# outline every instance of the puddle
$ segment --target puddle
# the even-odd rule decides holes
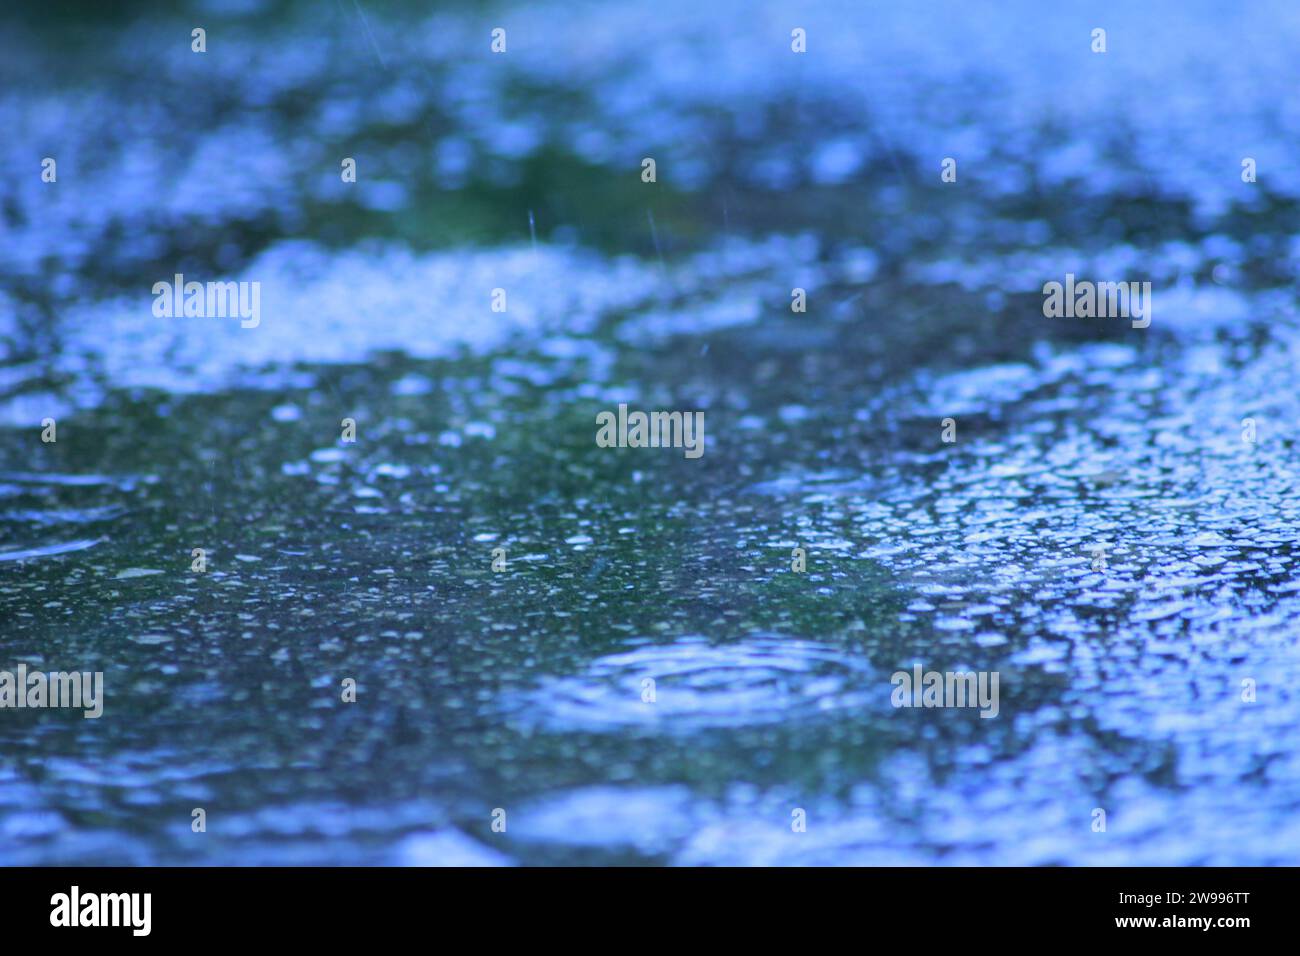
[[[477,14],[395,3],[360,28],[351,5],[253,4],[211,13],[206,59],[176,41],[191,29],[161,13],[128,25],[103,10],[72,51],[38,12],[0,37],[0,121],[16,145],[0,165],[0,644],[0,663],[104,671],[104,719],[25,709],[0,718],[0,862],[27,864],[559,863],[782,864],[1263,864],[1293,861],[1300,839],[1297,629],[1296,282],[1295,7],[1279,0],[1239,13],[1170,2],[1099,5],[1111,50],[1091,55],[1087,23],[1016,0],[991,17],[956,1],[916,8],[665,2],[652,19],[636,4],[502,6],[510,53],[494,58]],[[889,707],[889,673],[914,666],[1001,673],[1001,716]],[[1042,285],[1066,276],[1152,281],[1152,325],[1044,317]],[[704,412],[706,453],[595,446],[595,415],[619,405]],[[259,282],[260,321],[154,315],[154,283]],[[193,807],[209,809],[209,840],[189,839]],[[794,26],[807,30],[808,54],[789,51]],[[58,181],[40,181],[44,156],[58,157]],[[940,181],[942,158],[958,159],[957,182]]]

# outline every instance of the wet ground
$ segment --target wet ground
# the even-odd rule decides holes
[[[140,6],[137,20],[36,11],[5,26],[0,52],[0,668],[104,671],[105,712],[0,710],[0,863],[1294,864],[1300,854],[1300,595],[1296,274],[1298,13],[1285,2],[1223,12],[1208,2],[971,11],[963,2],[902,9],[720,2],[437,8],[340,4]],[[1067,274],[1153,283],[1153,323],[1043,317],[1041,285]],[[705,411],[706,453],[596,447],[595,413],[618,406]],[[1000,673],[1000,711],[894,709],[889,676],[913,666]],[[150,288],[175,275],[261,283],[261,321],[155,317]],[[790,52],[791,28],[807,29],[808,53]],[[206,27],[208,53],[190,51],[192,27]],[[507,28],[507,53],[489,52],[494,26]],[[357,183],[340,181],[341,158],[357,159]],[[1095,26],[1108,29],[1108,52],[1090,52]],[[57,158],[58,182],[40,181],[44,156]],[[957,182],[940,181],[942,158],[958,159]],[[1258,182],[1241,182],[1242,157],[1258,161]],[[790,311],[793,287],[807,290],[807,313]],[[641,182],[642,158],[656,158],[657,183]]]

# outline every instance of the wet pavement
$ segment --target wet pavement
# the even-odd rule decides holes
[[[1296,275],[1296,10],[1283,2],[1224,12],[1209,3],[1000,8],[996,17],[944,2],[914,9],[658,2],[429,11],[416,4],[258,5],[138,19],[17,20],[0,44],[0,669],[104,671],[105,712],[0,710],[0,863],[1294,864],[1300,851],[1300,604]],[[1152,323],[1044,317],[1042,285],[1067,275],[1152,282]],[[595,414],[620,405],[705,412],[706,451],[596,447]],[[890,674],[925,668],[1000,674],[1000,712],[892,707]],[[156,316],[151,287],[175,276],[261,284],[261,319]],[[203,22],[209,52],[191,53],[189,29]],[[492,27],[507,27],[508,53],[489,52]],[[1089,51],[1092,27],[1108,28],[1107,54]],[[44,156],[58,158],[58,182],[40,181]],[[808,53],[790,52],[794,26],[807,29]],[[341,158],[357,159],[357,183],[340,181]],[[1241,181],[1242,157],[1258,160],[1258,182]],[[940,181],[942,158],[957,158],[957,182]],[[656,158],[657,182],[641,182],[642,158]]]

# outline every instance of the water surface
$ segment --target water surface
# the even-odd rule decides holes
[[[660,2],[428,8],[421,4],[201,4],[184,14],[148,4],[130,18],[24,16],[0,37],[0,423],[0,666],[104,671],[106,712],[0,711],[0,862],[11,863],[1295,864],[1300,845],[1297,454],[1296,186],[1296,10],[1289,4],[1000,5],[995,15],[955,3],[879,6]],[[1154,283],[1153,325],[1043,318],[1041,285],[1067,273]],[[706,411],[706,454],[595,447],[594,415],[618,405]],[[893,709],[889,674],[920,661],[929,669],[998,671],[1001,712]],[[155,318],[150,286],[175,274],[262,283],[262,321]],[[189,29],[207,27],[209,53],[190,52]],[[1108,28],[1108,53],[1089,52],[1091,27]],[[42,157],[58,157],[58,183],[40,182]],[[792,27],[808,30],[809,53],[790,53]],[[496,25],[508,28],[507,55],[488,50]],[[1241,157],[1257,158],[1259,182],[1241,182]],[[357,158],[357,184],[339,181],[343,156]],[[658,183],[640,182],[644,156],[657,158]],[[946,156],[958,157],[958,182],[939,181]],[[808,312],[790,312],[793,287],[808,291]],[[58,420],[57,443],[39,440],[44,417]],[[492,289],[508,290],[507,312],[490,311]]]

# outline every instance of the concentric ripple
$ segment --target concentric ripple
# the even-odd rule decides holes
[[[667,644],[645,642],[626,651],[597,658],[580,674],[547,678],[517,701],[517,717],[550,729],[600,731],[640,725],[668,732],[761,725],[872,705],[871,669],[867,662],[844,655],[827,644],[772,635],[757,635],[737,643],[717,644],[697,636],[685,636]],[[879,702],[887,701],[887,693],[878,692]]]

